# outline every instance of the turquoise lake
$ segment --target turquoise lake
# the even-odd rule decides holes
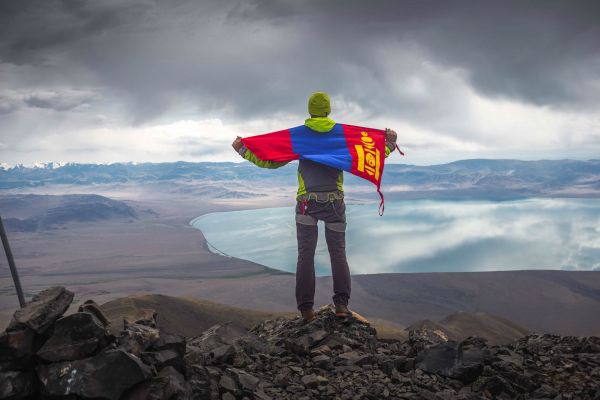
[[[379,218],[376,205],[347,205],[348,226],[346,244],[351,274],[395,272],[444,272],[539,269],[600,270],[600,201],[596,199],[527,199],[515,201],[441,201],[425,200],[386,202],[385,216]],[[293,207],[214,213],[195,218],[190,224],[201,230],[215,252],[256,262],[277,269],[294,272],[297,254],[296,234]],[[319,222],[319,242],[315,258],[316,275],[330,275],[330,264],[324,236],[324,225]]]

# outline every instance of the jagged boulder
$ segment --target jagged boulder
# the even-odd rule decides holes
[[[110,324],[109,320],[106,317],[98,305],[94,300],[88,299],[82,304],[78,308],[78,312],[86,312],[91,314],[97,318],[104,326],[109,326]]]
[[[459,380],[466,384],[474,382],[482,373],[486,362],[490,359],[489,351],[484,340],[480,338],[475,338],[471,337],[459,343],[450,341],[432,346],[419,352],[416,359],[416,367],[426,372],[437,374]]]
[[[7,329],[0,334],[0,371],[22,371],[32,366],[34,356],[47,337],[47,332],[51,330],[56,320],[61,317],[71,304],[74,294],[62,287],[54,287],[37,293],[23,308],[16,311]]]
[[[156,351],[163,350],[172,350],[183,357],[185,355],[187,346],[187,342],[185,337],[171,334],[160,331],[159,338],[152,344],[151,349]]]
[[[183,337],[160,332],[158,338],[149,347],[146,351],[142,352],[140,356],[144,363],[152,366],[158,371],[168,367],[172,367],[182,374],[185,374],[185,362],[184,358],[186,353],[186,339]]]
[[[423,320],[415,323],[408,327],[409,337],[408,344],[411,351],[411,356],[415,356],[422,350],[435,346],[442,345],[452,339],[450,334],[444,327],[437,323],[429,320]]]
[[[155,310],[147,308],[141,308],[136,314],[132,316],[126,316],[123,321],[124,325],[124,328],[127,328],[129,325],[136,324],[144,325],[153,328],[157,328],[157,314]]]
[[[223,324],[218,324],[211,327],[204,332],[199,336],[188,342],[189,348],[195,351],[197,350],[205,353],[224,345],[233,345],[236,340],[244,336],[246,332],[237,329],[229,323],[225,323]]]
[[[122,398],[124,400],[156,400],[183,399],[189,397],[189,390],[186,384],[184,376],[172,367],[166,367],[157,376],[142,382],[126,393]]]
[[[76,360],[88,357],[92,355],[107,345],[109,341],[109,335],[103,323],[90,313],[84,312],[80,312],[58,319],[54,327],[54,332],[37,353],[38,356],[47,361],[52,362],[71,360]]]
[[[359,366],[372,363],[374,357],[370,354],[361,352],[353,351],[350,351],[339,354],[336,359],[340,364],[345,365],[355,365]]]
[[[183,355],[178,354],[176,351],[169,349],[164,349],[164,350],[141,352],[141,358],[145,364],[154,366],[158,372],[167,367],[173,367],[181,373],[185,371]]]
[[[29,397],[36,393],[37,389],[37,381],[32,371],[10,371],[8,372],[0,372],[0,399],[21,399]]]
[[[101,353],[93,357],[80,360],[62,362],[45,365],[39,365],[36,370],[41,386],[41,393],[48,396],[60,396],[75,395],[89,399],[103,399],[116,400],[120,398],[124,391],[132,387],[136,384],[151,377],[152,373],[150,368],[142,363],[138,358],[122,350],[113,350]]]
[[[52,287],[41,292],[34,296],[31,301],[26,303],[26,306],[16,311],[6,331],[11,331],[20,329],[25,326],[29,328],[39,335],[44,334],[53,323],[64,314],[69,307],[73,299],[74,294],[63,287]]]
[[[326,385],[329,381],[327,378],[321,375],[314,374],[310,374],[308,375],[304,375],[301,379],[302,384],[306,387],[309,388],[314,388],[319,386]]]
[[[0,333],[0,371],[18,370],[26,368],[31,362],[32,357],[39,346],[39,341],[36,336],[35,332],[26,326],[14,327],[13,330]]]
[[[215,364],[232,363],[235,357],[242,354],[242,347],[246,346],[249,350],[253,344],[251,338],[243,343],[237,343],[237,340],[244,336],[245,332],[239,330],[228,323],[215,325],[207,330],[200,336],[191,340],[187,344],[188,353],[186,356],[186,362],[188,365],[193,364]]]
[[[210,395],[213,391],[217,394],[217,383],[207,367],[199,364],[194,364],[186,367],[186,377],[189,390],[192,397],[201,399],[214,397]]]
[[[139,357],[144,352],[156,342],[157,342],[160,336],[160,332],[159,329],[143,324],[134,323],[128,325],[121,333],[117,340],[118,348],[135,355]]]
[[[238,387],[242,389],[242,391],[249,392],[251,393],[255,391],[260,381],[261,380],[250,373],[243,370],[236,368],[227,368],[225,372],[224,376],[230,376],[234,381]]]

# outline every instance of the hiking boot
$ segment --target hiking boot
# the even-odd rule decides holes
[[[305,324],[313,321],[316,319],[316,315],[313,309],[311,307],[310,309],[302,310],[301,309],[301,314],[303,319],[303,323],[305,323]]]
[[[341,304],[336,304],[335,307],[335,314],[337,317],[346,318],[352,316],[352,312],[348,309],[347,305]]]

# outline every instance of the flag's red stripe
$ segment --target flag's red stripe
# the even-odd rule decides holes
[[[259,158],[259,159],[280,162],[290,161],[298,159],[298,154],[294,153],[292,149],[292,144],[289,129],[243,138],[241,142]]]

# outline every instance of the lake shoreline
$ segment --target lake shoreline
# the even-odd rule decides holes
[[[450,201],[438,199],[393,201],[388,202],[387,213],[381,220],[363,206],[372,204],[348,204],[348,251],[352,274],[412,272],[456,272],[522,270],[564,270],[593,269],[600,266],[594,263],[596,253],[600,254],[600,248],[590,236],[596,220],[600,227],[600,206],[590,199],[572,198],[528,198],[508,201],[472,200]],[[202,231],[206,241],[217,253],[258,263],[286,272],[295,272],[296,243],[292,209],[288,207],[266,207],[247,210],[208,213],[190,220],[189,225]],[[368,248],[354,249],[364,242],[378,242],[385,239],[377,230],[385,230],[399,238],[397,243],[390,243],[389,247],[400,247],[397,254],[400,258],[406,253],[406,242],[411,240],[410,232],[391,223],[396,218],[399,226],[413,227],[422,240],[411,242],[428,252],[444,251],[443,257],[464,258],[466,254],[452,254],[452,250],[462,246],[470,255],[461,270],[435,268],[434,264],[440,263],[439,259],[427,263],[413,261],[417,256],[414,251],[409,255],[414,259],[401,258],[398,264],[409,259],[409,267],[405,269],[382,269],[370,271],[355,267],[367,258],[356,253],[367,253]],[[330,275],[328,255],[323,245],[322,226],[316,260],[318,277]],[[540,236],[550,229],[557,236],[566,225],[577,238],[562,238],[550,237],[543,243],[532,242],[531,237]],[[489,259],[499,252],[498,257],[507,264],[494,266],[489,261],[480,268],[477,261]],[[571,265],[555,251],[561,245],[576,263]],[[444,245],[443,229],[448,236],[447,241],[456,241],[456,236],[465,235],[464,242]],[[358,225],[370,231],[358,241],[354,239]],[[516,257],[509,257],[505,254],[513,253],[532,261],[541,260],[539,264],[528,264]],[[429,236],[437,236],[430,249],[425,244],[429,238],[418,229],[429,231]],[[575,249],[575,243],[581,237],[588,250]],[[430,219],[425,224],[414,217],[420,214]],[[480,241],[480,248],[468,248],[472,242]],[[377,257],[380,263],[391,265],[390,261]],[[226,225],[221,233],[217,227]],[[449,260],[457,267],[457,260]],[[555,253],[549,258],[546,253]],[[569,212],[573,220],[566,217]],[[493,250],[496,245],[501,250]],[[227,240],[224,245],[223,234]]]

